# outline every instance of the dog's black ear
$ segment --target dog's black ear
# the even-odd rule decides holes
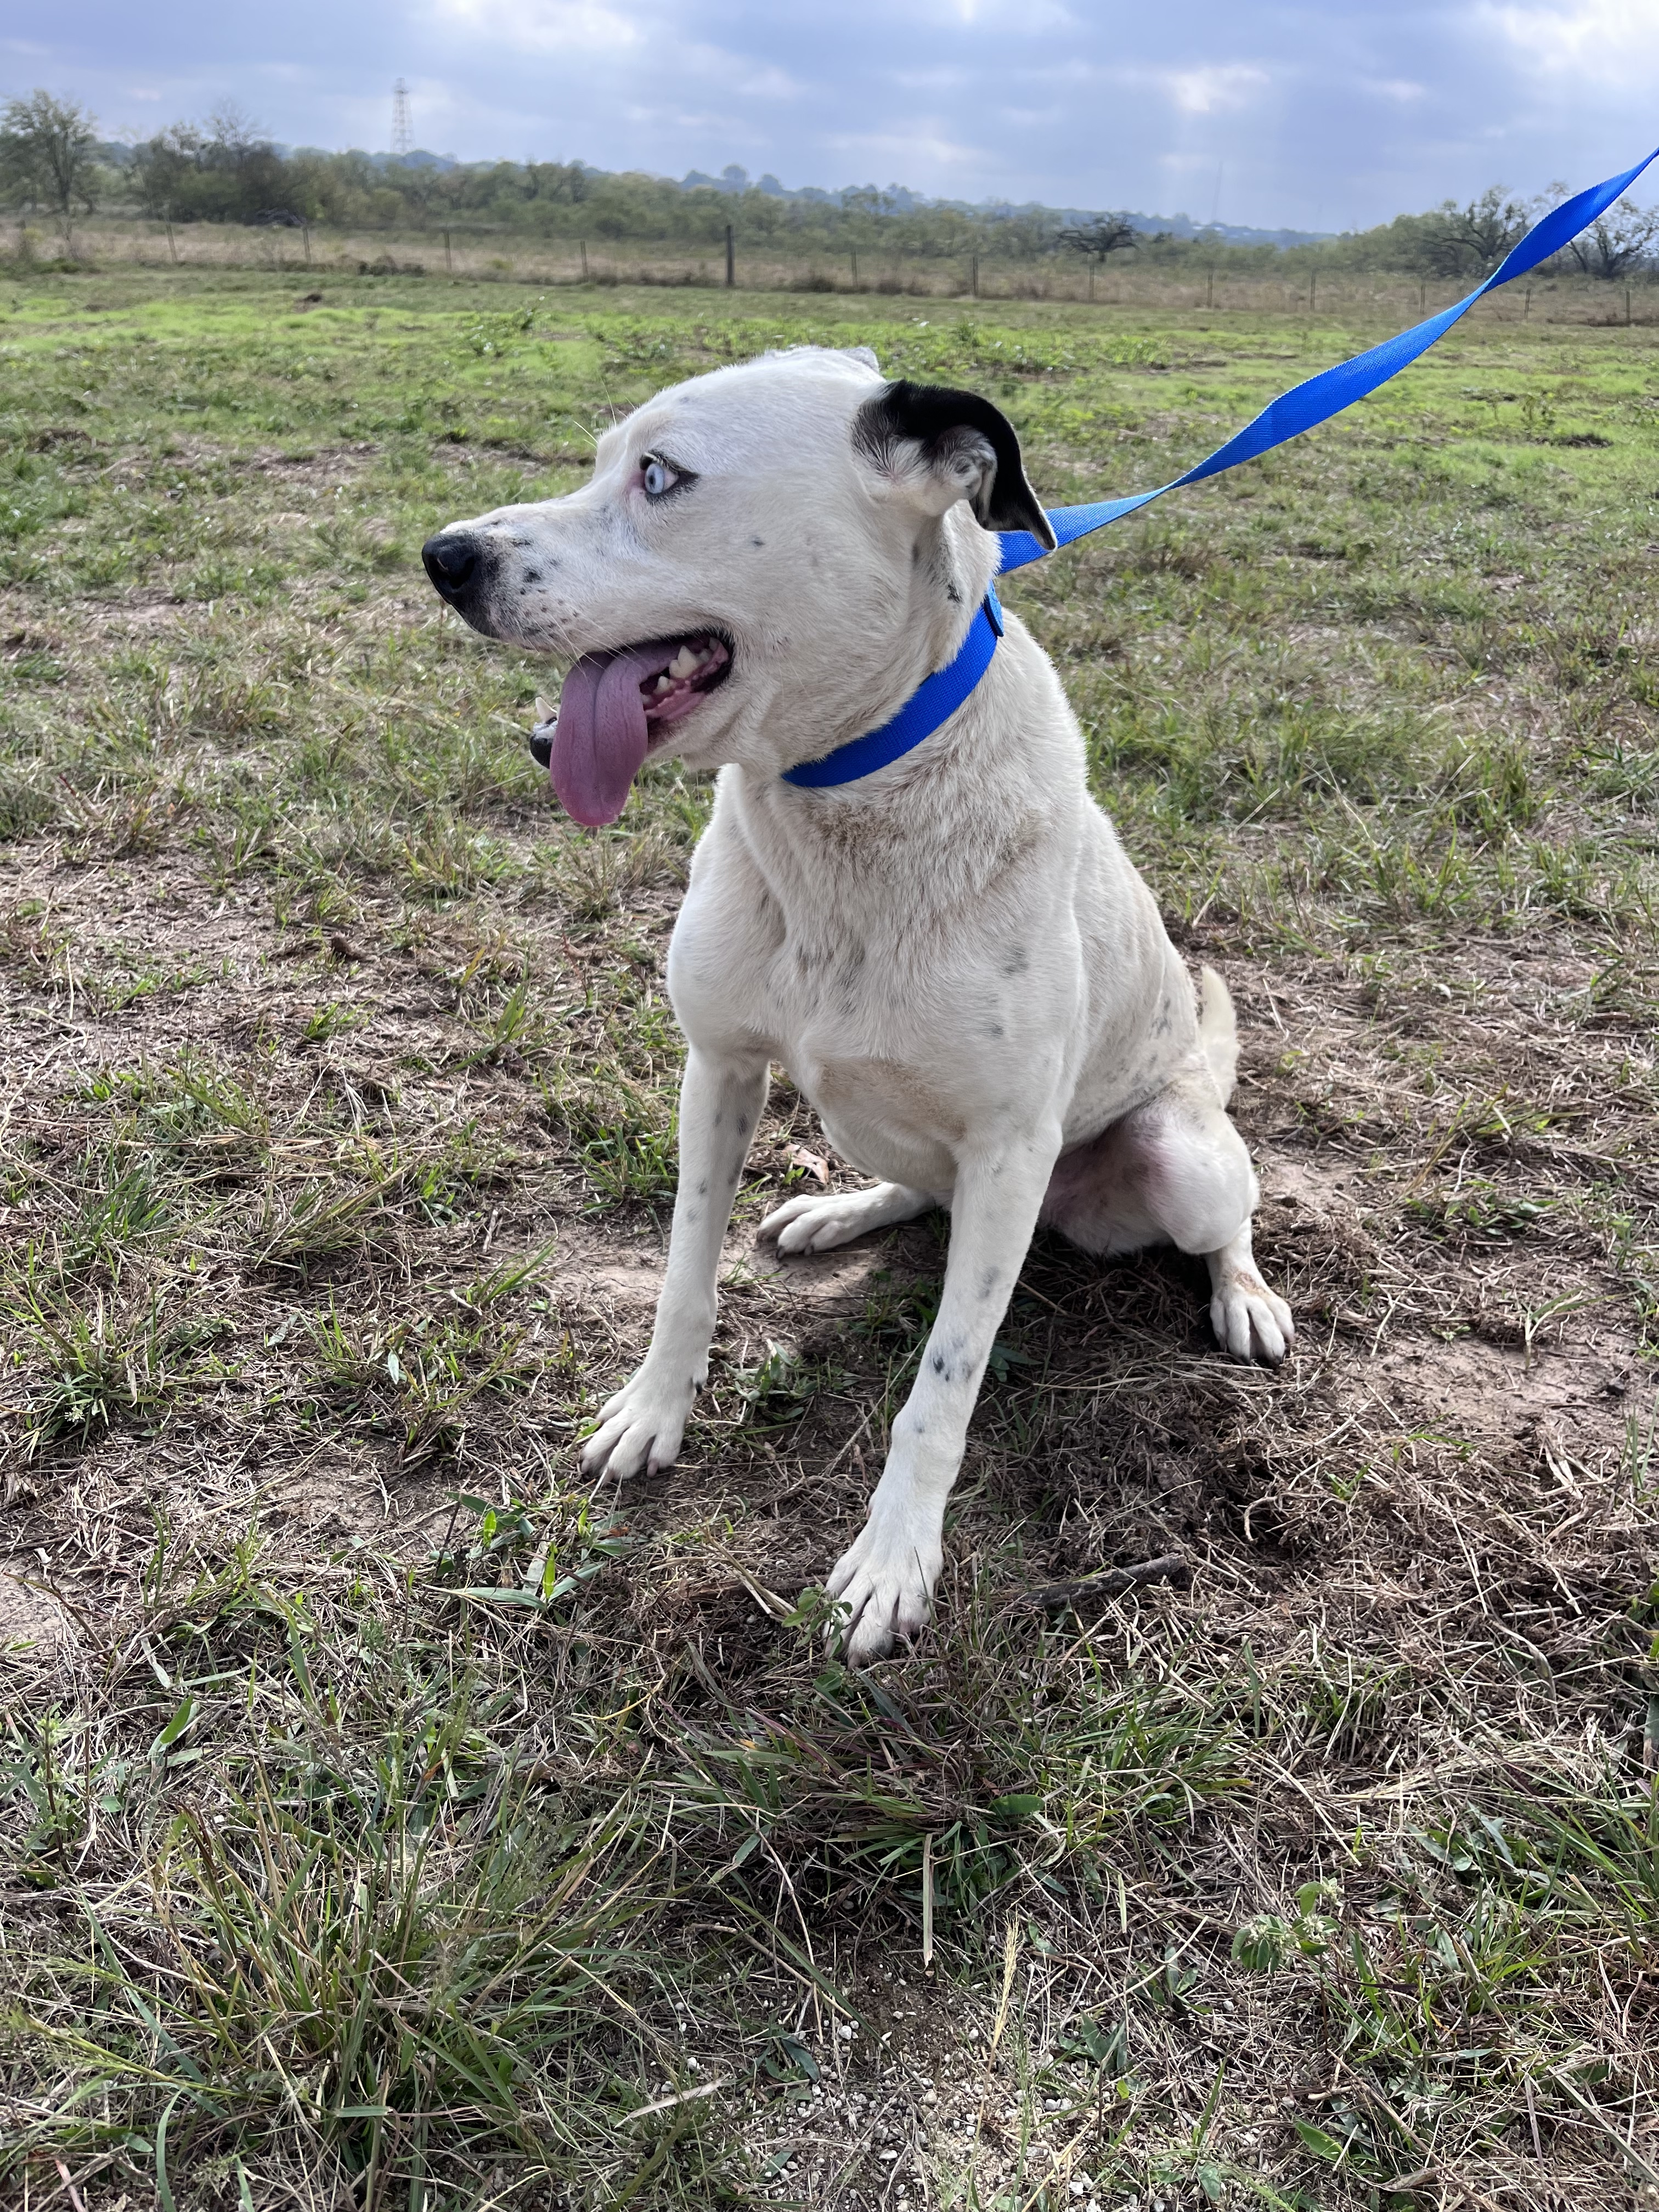
[[[935,496],[927,502],[941,513],[957,498],[969,498],[977,520],[989,530],[1028,530],[1047,550],[1055,547],[1054,532],[1025,476],[1017,435],[1006,416],[991,402],[972,392],[901,380],[862,405],[855,420],[855,445],[884,473],[896,477],[919,469],[932,483]]]

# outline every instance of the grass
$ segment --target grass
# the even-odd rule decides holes
[[[665,380],[781,341],[871,342],[890,371],[973,384],[1008,409],[1051,501],[1163,481],[1291,380],[1382,331],[1362,319],[914,301],[562,289],[541,300],[398,276],[298,279],[189,269],[0,276],[0,974],[8,1036],[0,1127],[0,2167],[9,2201],[97,2212],[763,2203],[961,2212],[1492,2205],[1596,2212],[1659,2199],[1653,1988],[1659,1893],[1655,976],[1654,334],[1476,316],[1405,379],[1313,439],[1024,574],[1009,590],[1061,665],[1105,799],[1187,953],[1226,969],[1246,1030],[1240,1116],[1263,1173],[1262,1250],[1304,1331],[1293,1372],[1243,1376],[1211,1352],[1200,1279],[1170,1255],[1106,1268],[1040,1241],[1000,1340],[951,1516],[939,1620],[916,1656],[853,1677],[823,1652],[821,1577],[856,1523],[938,1294],[942,1224],[781,1267],[754,1247],[760,1213],[835,1162],[805,1104],[780,1079],[738,1206],[710,1384],[672,1475],[587,1494],[572,1447],[647,1334],[672,1188],[677,1046],[661,962],[708,790],[671,763],[650,768],[616,830],[591,837],[552,812],[523,742],[547,668],[461,632],[425,592],[414,556],[434,521],[580,483],[595,429]],[[1176,1553],[1191,1576],[1090,1597],[1091,1573]],[[1069,1612],[1025,1593],[1077,1583]]]

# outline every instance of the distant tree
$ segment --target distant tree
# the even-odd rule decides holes
[[[586,198],[586,178],[580,161],[568,163],[552,162],[526,165],[525,197],[553,204],[580,204]]]
[[[151,216],[184,221],[246,221],[281,216],[315,218],[319,211],[313,171],[306,164],[283,161],[242,110],[228,102],[202,123],[178,121],[134,149],[131,168],[141,204]]]
[[[1613,280],[1629,273],[1647,260],[1656,239],[1659,239],[1659,206],[1643,210],[1621,200],[1569,244],[1566,251],[1579,270],[1597,278]]]
[[[135,147],[132,166],[133,178],[143,211],[157,218],[170,215],[176,209],[182,214],[185,182],[200,170],[206,137],[199,126],[181,120]]]
[[[72,101],[61,101],[42,88],[26,98],[13,98],[0,111],[0,185],[31,206],[49,208],[59,224],[66,253],[72,253],[74,222],[77,213],[91,214],[96,204],[99,171],[95,118]]]
[[[1057,235],[1057,242],[1060,247],[1102,262],[1113,252],[1135,246],[1140,237],[1123,214],[1109,213],[1092,216],[1084,223],[1061,228]]]
[[[1528,204],[1504,197],[1504,188],[1494,185],[1464,207],[1449,200],[1426,222],[1420,234],[1423,253],[1431,273],[1448,277],[1470,274],[1485,276],[1495,270],[1530,227],[1534,211]]]

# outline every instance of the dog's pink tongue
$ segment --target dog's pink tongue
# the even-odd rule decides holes
[[[594,653],[575,662],[564,680],[551,747],[550,774],[553,787],[570,816],[586,826],[599,827],[612,823],[623,811],[632,781],[648,750],[648,730],[640,684],[665,665],[675,648],[647,645],[615,654]]]

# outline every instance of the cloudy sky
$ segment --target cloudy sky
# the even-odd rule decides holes
[[[258,9],[222,0],[8,0],[0,18],[0,95],[44,85],[91,104],[108,134],[140,133],[232,97],[276,139],[335,147],[389,145],[392,79],[409,80],[417,144],[463,157],[573,158],[677,175],[735,162],[793,185],[898,181],[930,193],[1188,213],[1200,220],[1333,230],[1373,222],[1497,182],[1529,194],[1559,179],[1577,186],[1627,166],[1659,140],[1659,0],[1196,0],[1160,8],[1115,0],[292,0]]]

